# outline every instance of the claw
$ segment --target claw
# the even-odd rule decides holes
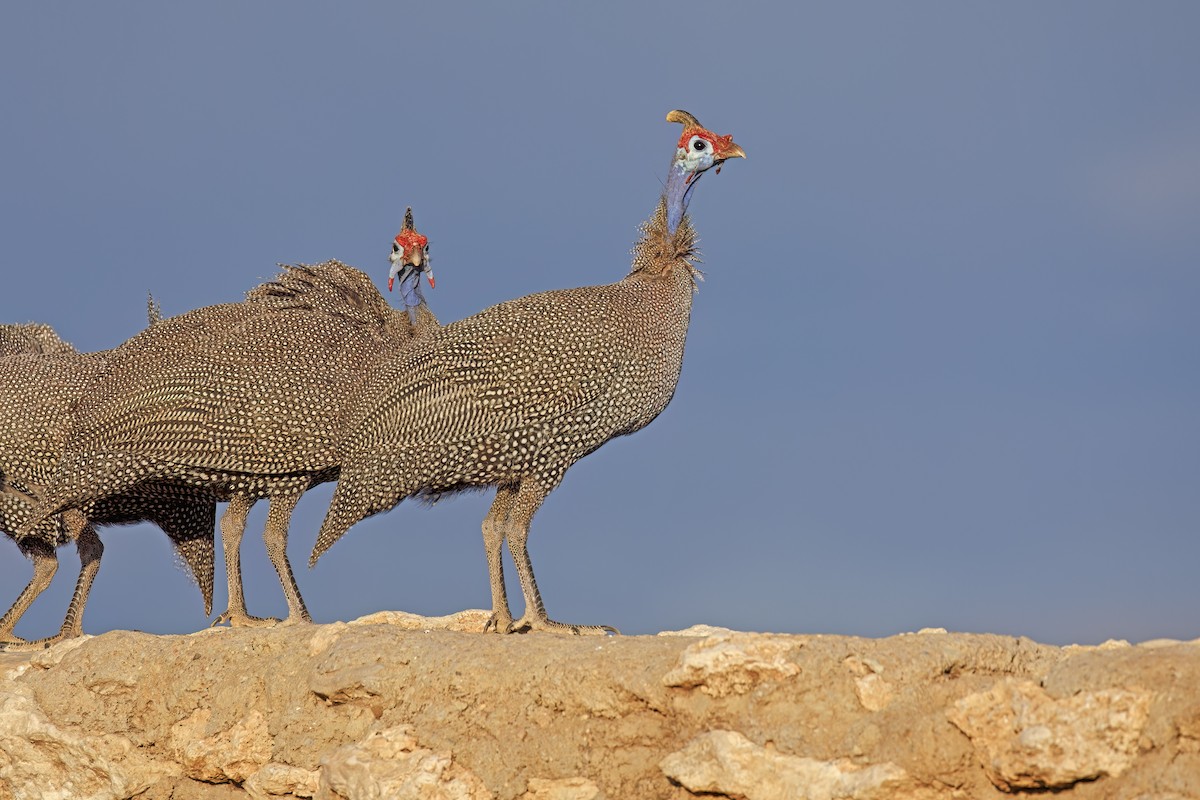
[[[502,634],[510,633],[513,622],[511,616],[512,615],[496,613],[494,612],[489,618],[484,627],[483,632],[487,633],[492,632]]]

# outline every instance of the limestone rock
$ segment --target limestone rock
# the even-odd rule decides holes
[[[764,681],[785,680],[799,673],[799,666],[788,658],[791,652],[805,644],[805,637],[768,634],[745,634],[731,633],[711,636],[689,646],[681,656],[676,667],[663,677],[665,686],[684,688],[698,688],[701,692],[716,697],[723,697],[734,694],[743,694]]]
[[[1118,776],[1130,766],[1138,753],[1138,743],[1148,719],[1152,693],[1141,689],[1110,689],[1080,693],[1056,699],[1034,682],[1008,679],[988,690],[963,697],[948,714],[950,720],[969,737],[988,777],[996,787],[1006,791],[1029,789],[1060,789],[1105,776]]]
[[[271,758],[271,738],[262,712],[251,710],[230,728],[208,736],[203,735],[212,714],[211,709],[205,708],[198,710],[171,728],[171,746],[187,777],[209,783],[241,783],[265,766]]]
[[[93,637],[86,635],[64,640],[46,649],[32,652],[28,662],[30,666],[45,669],[56,666],[70,653],[84,646]]]
[[[666,775],[692,792],[755,800],[894,800],[903,797],[914,797],[919,788],[902,769],[891,763],[861,766],[844,759],[825,761],[781,754],[756,745],[739,733],[731,731],[713,731],[697,737],[682,750],[663,759],[660,765]]]
[[[703,624],[697,624],[684,629],[672,631],[663,631],[656,634],[658,636],[703,637],[709,637],[717,635],[723,635],[736,633],[731,629],[718,626],[714,626]]]
[[[437,628],[438,619],[469,619],[466,613],[432,620],[386,615],[372,623],[236,628],[178,637],[114,630],[34,654],[0,652],[0,800],[136,797],[140,800],[214,800],[400,797],[517,800],[683,800],[693,795],[758,800],[772,796],[966,800],[1007,797],[996,786],[1051,785],[1056,800],[1200,800],[1200,648],[1193,644],[1059,648],[1009,636],[948,633],[903,635],[880,639],[688,630],[705,636],[502,636]]]
[[[111,734],[82,734],[51,723],[35,702],[28,688],[6,681],[0,681],[0,797],[10,797],[16,800],[115,800],[136,795],[170,772],[170,768],[144,757],[127,738]]]
[[[890,704],[896,693],[893,684],[883,678],[883,667],[876,659],[853,656],[845,661],[855,675],[855,693],[863,707],[869,711],[880,711]]]
[[[363,616],[349,622],[349,625],[385,624],[394,626],[401,630],[446,630],[470,633],[481,633],[491,616],[490,610],[468,609],[454,614],[438,617],[427,617],[402,611],[386,610]]]
[[[375,732],[361,742],[340,748],[322,761],[319,787],[316,796],[318,800],[439,800],[492,800],[493,796],[479,778],[454,762],[450,754],[434,752],[421,746],[407,727],[397,727]]]
[[[243,790],[254,800],[268,800],[283,797],[313,798],[317,792],[319,784],[319,771],[273,762],[265,765],[247,779],[243,785]]]
[[[597,785],[590,780],[580,777],[553,780],[538,778],[530,778],[527,792],[519,800],[604,800],[602,792]]]
[[[335,622],[325,625],[315,626],[314,631],[308,643],[308,654],[315,657],[321,655],[329,650],[343,634],[349,630],[349,624],[344,622]]]

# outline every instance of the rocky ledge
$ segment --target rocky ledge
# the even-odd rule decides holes
[[[1200,643],[1161,642],[1058,648],[1011,637],[926,631],[884,639],[748,633],[701,627],[653,637],[500,636],[480,634],[487,613],[472,611],[434,620],[389,611],[349,623],[210,631],[182,637],[119,631],[75,640],[36,654],[0,654],[0,798],[347,798],[579,800],[706,797],[757,800],[999,798],[1027,794],[1148,800],[1200,799]]]

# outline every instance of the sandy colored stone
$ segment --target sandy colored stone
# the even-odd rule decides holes
[[[0,800],[65,797],[118,797],[141,791],[136,800],[262,800],[317,795],[326,772],[325,797],[381,796],[394,789],[419,796],[543,800],[559,795],[644,800],[683,800],[694,796],[659,766],[672,754],[696,753],[698,739],[718,730],[742,735],[709,750],[774,775],[800,774],[808,784],[898,800],[997,800],[1010,795],[996,788],[974,741],[947,718],[959,702],[1013,684],[1039,686],[1051,703],[1147,691],[1146,721],[1134,748],[1115,748],[1129,763],[1122,771],[1054,790],[1055,800],[1200,800],[1200,646],[1057,648],[1010,636],[951,633],[900,635],[884,639],[704,631],[704,636],[574,637],[536,634],[508,636],[438,629],[433,621],[410,628],[384,623],[237,628],[176,637],[117,630],[38,653],[0,653]],[[761,792],[729,771],[712,780],[729,791]],[[704,769],[721,766],[714,754]]]
[[[449,615],[437,617],[428,617],[401,611],[386,610],[363,616],[349,622],[348,625],[367,625],[382,624],[394,626],[401,630],[445,630],[470,633],[481,633],[491,616],[491,611],[479,609],[469,609]]]
[[[314,626],[312,635],[308,644],[308,652],[310,656],[318,656],[328,651],[344,633],[351,629],[348,623],[339,621],[325,625]]]
[[[555,779],[530,778],[527,792],[519,800],[604,800],[602,792],[596,784],[587,778],[579,777]]]
[[[799,666],[789,658],[790,653],[806,644],[803,637],[772,634],[722,634],[707,637],[689,646],[681,656],[676,667],[664,676],[663,682],[665,686],[689,689],[696,688],[706,694],[716,697],[745,693],[762,682],[786,680],[800,673]]]
[[[857,697],[864,708],[870,711],[879,711],[887,707],[895,696],[895,688],[879,674],[870,674],[855,679],[855,689]]]
[[[1194,706],[1187,709],[1181,710],[1176,726],[1178,741],[1178,748],[1181,753],[1195,754],[1200,752],[1200,706]]]
[[[869,711],[879,711],[887,707],[892,701],[896,694],[894,685],[882,677],[883,667],[875,658],[852,656],[845,662],[855,677],[855,693],[862,706]]]
[[[203,735],[213,714],[209,708],[202,708],[173,726],[170,733],[171,748],[187,777],[209,783],[242,782],[264,767],[271,759],[271,740],[265,717],[258,710],[251,710],[230,728],[210,735]]]
[[[51,647],[37,651],[32,651],[28,660],[28,666],[45,669],[56,666],[70,653],[86,645],[92,637],[87,635],[77,637],[61,641]]]
[[[115,800],[134,796],[171,772],[170,766],[154,762],[142,755],[128,739],[117,735],[100,733],[83,733],[52,723],[37,705],[27,687],[5,681],[0,683],[0,796],[21,800]]]
[[[1148,719],[1152,693],[1141,689],[1105,689],[1056,699],[1032,681],[1003,680],[989,690],[961,698],[947,717],[970,738],[991,783],[1006,791],[1029,789],[1064,789],[1082,781],[1123,774],[1137,757],[1139,741]]]
[[[1120,650],[1133,646],[1126,640],[1109,639],[1097,645],[1085,645],[1073,644],[1064,646],[1063,651],[1068,654],[1073,655],[1098,651]]]
[[[706,637],[731,634],[736,633],[732,629],[716,626],[701,624],[697,624],[684,629],[672,631],[663,631],[656,634],[657,636]]]
[[[319,784],[319,772],[286,764],[268,763],[253,774],[243,783],[243,788],[253,800],[269,800],[282,797],[312,798],[316,794]]]
[[[492,800],[493,795],[475,775],[454,762],[450,753],[437,753],[421,746],[408,727],[395,727],[373,733],[361,742],[340,748],[322,761],[319,786],[316,796],[319,800],[449,800]]]
[[[666,775],[693,793],[707,793],[750,800],[893,800],[901,797],[913,797],[918,788],[904,770],[893,764],[857,765],[845,759],[824,761],[773,752],[755,744],[739,733],[732,731],[712,731],[695,738],[682,750],[663,759],[661,767]]]

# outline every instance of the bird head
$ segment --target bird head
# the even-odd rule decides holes
[[[720,136],[703,127],[693,115],[681,110],[672,110],[666,117],[667,121],[681,123],[684,127],[673,162],[687,174],[688,184],[709,169],[715,167],[718,174],[722,163],[731,158],[745,158],[746,154],[741,147],[733,142],[731,135]]]
[[[395,279],[399,275],[403,291],[407,293],[406,286],[410,284],[414,286],[419,282],[419,275],[423,272],[427,278],[432,289],[436,285],[430,265],[428,238],[415,230],[411,206],[406,211],[405,219],[402,229],[394,238],[389,259],[391,266],[389,273],[388,289],[392,291]]]

